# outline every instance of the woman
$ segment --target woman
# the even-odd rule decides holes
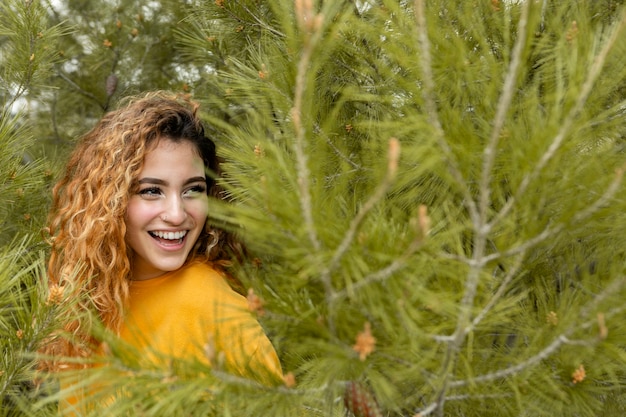
[[[64,175],[54,188],[50,224],[52,250],[49,265],[51,292],[58,294],[60,290],[69,298],[78,300],[78,311],[95,310],[103,324],[138,354],[140,366],[166,366],[171,357],[197,359],[211,366],[217,361],[230,372],[266,383],[278,382],[282,375],[276,353],[256,320],[248,310],[246,299],[231,289],[223,269],[239,248],[232,235],[211,227],[207,220],[209,198],[220,198],[219,189],[213,177],[219,171],[214,143],[206,136],[195,105],[165,93],[152,93],[144,96],[129,99],[125,105],[105,115],[99,123],[79,141],[68,162]],[[90,357],[107,350],[93,337],[89,320],[73,319],[66,327],[66,336],[57,335],[43,351],[52,357]]]

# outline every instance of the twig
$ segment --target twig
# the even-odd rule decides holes
[[[350,223],[349,227],[344,236],[343,240],[337,248],[324,274],[330,274],[338,266],[341,259],[346,252],[353,241],[356,233],[367,215],[386,194],[392,184],[397,171],[400,148],[399,141],[395,138],[391,138],[389,141],[388,164],[386,173],[383,179],[369,199],[362,206]]]
[[[593,203],[583,210],[574,215],[570,221],[545,228],[541,233],[519,245],[503,252],[497,252],[487,256],[484,258],[486,262],[490,262],[499,258],[503,258],[515,255],[526,251],[552,236],[563,230],[568,225],[579,223],[589,218],[605,205],[619,190],[623,180],[624,168],[620,168],[616,170],[614,178],[600,197]]]
[[[433,403],[432,403],[422,410],[417,413],[416,415],[420,417],[425,417],[431,414],[437,409],[439,403],[435,402]]]
[[[472,261],[466,282],[464,294],[461,304],[461,311],[458,318],[456,343],[460,346],[465,335],[465,328],[470,316],[481,274],[482,267],[486,264],[484,257],[485,253],[487,236],[489,228],[486,220],[489,201],[489,176],[498,140],[499,132],[503,124],[511,97],[515,76],[508,75],[505,84],[505,89],[498,105],[506,106],[507,108],[498,110],[494,129],[495,133],[492,137],[491,142],[485,149],[485,160],[483,166],[483,181],[487,183],[485,190],[485,184],[481,181],[481,197],[478,215],[473,223],[475,234]],[[526,2],[518,31],[526,31],[526,17],[530,2]],[[516,72],[520,57],[514,57],[510,70]],[[516,44],[517,55],[521,54],[523,42]],[[525,33],[521,33],[518,37],[524,37]]]
[[[465,395],[460,395],[448,396],[444,399],[447,401],[464,401],[470,399],[492,399],[507,398],[513,396],[510,394],[491,394],[477,395],[467,394]],[[431,403],[430,405],[416,413],[414,416],[425,417],[431,414],[437,408],[437,403]]]
[[[103,111],[106,110],[105,105],[101,103],[97,97],[91,93],[85,90],[68,77],[61,69],[57,73],[58,75],[78,92],[82,95],[92,100],[98,104]]]
[[[487,255],[483,258],[485,263],[488,263],[500,258],[504,258],[517,255],[518,254],[523,253],[561,231],[565,225],[563,224],[558,224],[554,226],[549,226],[536,236],[525,241],[519,245],[511,248],[503,252],[497,252]]]
[[[464,204],[474,225],[480,224],[481,218],[472,195],[454,157],[453,153],[445,139],[445,133],[438,115],[437,106],[434,98],[435,88],[429,42],[424,0],[415,0],[414,5],[418,44],[422,54],[421,59],[424,85],[423,94],[425,108],[435,132],[436,138],[447,159],[451,173],[461,187],[464,198]],[[441,371],[444,376],[437,400],[431,411],[437,411],[439,415],[443,416],[443,408],[445,401],[445,394],[448,389],[448,376],[456,361],[457,351],[460,346],[462,333],[460,329],[464,328],[469,316],[468,301],[473,300],[472,287],[479,277],[479,269],[471,268],[467,278],[466,287],[455,333],[448,346]],[[475,248],[474,255],[483,256],[480,244]]]
[[[480,395],[467,394],[463,395],[455,395],[446,397],[446,401],[464,401],[470,399],[493,399],[508,398],[512,397],[512,394],[484,394]]]
[[[583,344],[587,346],[588,342],[568,339],[576,330],[585,331],[598,323],[598,317],[591,318],[579,326],[571,326],[554,339],[555,340],[539,352],[519,364],[490,373],[465,380],[450,381],[449,387],[454,388],[476,383],[488,382],[514,375],[527,369],[546,359],[558,350],[563,344]],[[602,300],[611,295],[616,293],[623,286],[626,280],[623,276],[614,281],[611,285],[607,287],[586,306],[581,312],[581,316],[589,316]],[[626,310],[626,306],[619,306],[606,313],[604,317],[612,317]]]
[[[478,212],[476,204],[450,147],[445,139],[445,133],[438,115],[437,105],[434,96],[435,88],[434,77],[432,71],[432,57],[430,53],[430,45],[426,20],[424,0],[415,0],[414,4],[417,33],[417,39],[422,55],[420,60],[423,74],[423,93],[424,105],[429,118],[430,123],[435,130],[436,139],[438,144],[443,151],[449,165],[450,172],[461,188],[462,193],[464,197],[464,204],[473,220],[478,221]]]
[[[485,307],[481,311],[480,313],[476,315],[470,326],[465,329],[465,333],[467,334],[473,330],[484,318],[491,310],[499,299],[503,296],[513,278],[521,266],[525,253],[523,252],[518,255],[513,266],[508,270],[497,291],[491,298]]]
[[[523,178],[516,191],[507,201],[498,213],[492,220],[491,225],[495,224],[507,216],[513,206],[556,153],[561,146],[572,127],[578,116],[583,109],[597,79],[601,73],[605,62],[610,51],[619,38],[619,35],[626,23],[626,8],[620,21],[613,30],[610,37],[604,43],[602,48],[595,58],[579,94],[576,102],[562,123],[560,128],[550,145],[539,160],[532,171]]]
[[[254,14],[252,12],[245,3],[238,1],[234,2],[247,12],[252,18],[260,27],[277,36],[281,38],[286,38],[285,34],[279,31],[270,25],[269,25]],[[235,18],[241,21],[237,15],[229,11],[230,15]]]
[[[626,282],[626,276],[622,276],[614,281],[600,293],[594,296],[592,302],[583,308],[580,313],[581,316],[589,316],[592,312],[592,310],[598,309],[598,305],[608,297],[617,293]],[[609,317],[618,313],[626,309],[626,305],[606,313],[606,316]],[[587,329],[596,320],[590,320],[587,324],[583,324],[582,328]]]
[[[588,218],[595,213],[600,209],[610,200],[611,200],[616,193],[618,191],[623,179],[624,167],[620,167],[622,168],[617,169],[613,181],[609,185],[605,191],[593,204],[589,205],[586,209],[579,212],[573,217],[572,222],[577,223],[584,220]]]
[[[462,343],[463,334],[464,330],[460,329],[469,319],[470,311],[473,304],[480,277],[480,272],[485,264],[484,257],[487,235],[490,229],[487,219],[487,215],[490,198],[489,178],[494,160],[499,137],[513,93],[514,84],[521,58],[524,41],[519,39],[526,36],[526,24],[530,2],[525,2],[519,24],[518,32],[518,41],[514,48],[514,56],[506,78],[503,93],[498,104],[498,110],[490,143],[484,150],[483,171],[480,186],[480,193],[479,212],[473,223],[475,234],[474,240],[473,263],[467,277],[464,296],[461,302],[461,313],[459,317],[457,330],[459,334],[458,343]]]
[[[291,113],[295,134],[294,148],[296,159],[296,167],[298,179],[300,205],[304,219],[304,227],[307,232],[309,240],[315,251],[320,252],[322,245],[317,234],[314,221],[309,180],[310,174],[307,163],[308,159],[305,150],[306,132],[302,122],[302,111],[308,71],[316,44],[321,39],[323,18],[323,14],[314,14],[312,3],[301,0],[295,0],[295,8],[296,18],[299,28],[303,31],[304,41],[302,52],[297,67],[294,96],[294,102]],[[320,280],[323,286],[327,302],[331,309],[327,317],[330,334],[335,334],[335,328],[331,300],[334,290],[330,274],[323,272],[320,276]]]
[[[525,41],[527,19],[530,2],[526,2],[520,20],[518,28],[518,40],[514,47],[512,60],[504,82],[503,91],[498,103],[498,107],[490,140],[484,151],[482,172],[479,184],[479,200],[478,207],[469,194],[470,202],[466,202],[474,230],[473,247],[469,270],[466,279],[463,297],[461,301],[455,330],[448,342],[448,346],[441,370],[442,376],[442,381],[437,400],[436,410],[439,416],[443,416],[446,393],[450,387],[450,377],[453,373],[458,357],[458,353],[468,334],[468,329],[472,328],[470,321],[475,299],[483,268],[486,263],[485,259],[487,236],[492,228],[487,219],[491,195],[489,181],[496,155],[500,135],[514,92],[514,88],[521,61],[521,57]],[[427,44],[426,27],[423,0],[416,0],[415,4],[416,14],[423,44]]]
[[[352,160],[349,156],[344,154],[341,150],[337,148],[328,135],[324,135],[324,138],[326,142],[331,148],[338,157],[354,168],[354,170],[361,170],[364,168],[363,167]]]
[[[518,364],[498,371],[464,380],[451,381],[448,386],[451,388],[465,386],[471,383],[477,383],[486,382],[507,377],[518,373],[542,361],[550,356],[559,349],[562,345],[567,343],[569,340],[565,334],[561,334],[556,339],[537,354]]]
[[[480,226],[484,233],[489,232],[489,226],[487,220],[491,195],[491,188],[490,181],[492,171],[496,158],[500,136],[514,95],[515,88],[527,35],[527,25],[530,5],[531,1],[526,1],[523,6],[517,31],[517,39],[513,49],[511,62],[506,73],[502,92],[497,105],[497,109],[489,141],[483,152],[483,159],[482,170],[479,189],[480,194],[479,207],[479,214],[481,222]]]
[[[320,250],[321,244],[316,233],[312,210],[310,185],[309,180],[310,173],[307,164],[307,156],[304,149],[305,147],[306,133],[302,123],[302,111],[305,89],[306,91],[306,77],[316,43],[320,37],[320,30],[316,31],[312,29],[305,34],[306,39],[297,68],[294,96],[294,105],[291,112],[295,133],[295,150],[300,194],[300,203],[303,214],[306,229],[308,233],[309,239],[315,250]]]
[[[334,302],[348,295],[348,291],[356,291],[373,283],[383,281],[389,278],[394,273],[405,266],[409,257],[415,253],[423,244],[423,238],[420,236],[415,238],[402,254],[394,259],[393,262],[386,267],[375,272],[365,277],[361,280],[351,285],[350,287],[338,292],[335,292],[332,297]]]

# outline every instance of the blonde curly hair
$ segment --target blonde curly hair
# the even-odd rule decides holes
[[[79,140],[67,163],[65,172],[53,189],[53,200],[49,221],[52,248],[48,266],[50,286],[68,288],[78,301],[78,309],[86,311],[95,309],[105,326],[114,331],[119,330],[123,320],[124,309],[129,296],[129,279],[131,272],[133,254],[125,239],[126,232],[125,217],[127,206],[147,154],[161,137],[176,141],[188,141],[194,144],[207,169],[207,193],[218,198],[223,194],[211,176],[218,174],[218,162],[214,142],[206,136],[204,128],[198,116],[198,104],[162,91],[126,99],[121,107],[108,113],[86,134]],[[190,255],[190,259],[200,257],[220,265],[228,264],[228,254],[241,249],[233,235],[212,228],[207,224]],[[44,350],[53,355],[89,356],[89,343],[75,343],[61,337],[56,337]],[[64,329],[84,342],[94,340],[87,336],[91,330],[77,320],[72,320]]]

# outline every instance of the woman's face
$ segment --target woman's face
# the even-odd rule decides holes
[[[132,262],[132,280],[144,280],[158,277],[167,272],[176,270],[183,265],[204,227],[208,212],[207,187],[204,164],[194,145],[190,141],[174,142],[168,139],[160,139],[156,147],[146,155],[143,168],[139,174],[137,188],[130,198],[126,216],[126,240],[135,253]]]

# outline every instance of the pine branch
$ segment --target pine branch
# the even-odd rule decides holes
[[[483,308],[474,318],[470,326],[464,330],[466,334],[467,334],[474,330],[476,327],[493,308],[505,293],[514,277],[515,277],[522,265],[525,256],[525,252],[521,252],[516,258],[512,266],[510,267],[495,293]]]
[[[493,394],[475,395],[467,394],[465,395],[458,395],[446,396],[445,399],[446,402],[451,401],[463,401],[467,400],[488,399],[498,399],[509,398],[513,396],[509,394]],[[429,405],[416,413],[413,417],[425,417],[432,414],[437,409],[438,405],[435,401]]]
[[[447,160],[451,174],[461,188],[464,199],[463,203],[467,208],[470,216],[477,224],[479,217],[479,213],[474,199],[469,190],[469,187],[465,179],[450,147],[445,138],[445,132],[438,114],[437,106],[435,98],[435,85],[432,67],[432,59],[430,51],[430,43],[428,35],[428,29],[425,14],[425,7],[424,0],[415,0],[414,5],[417,32],[416,36],[422,55],[420,60],[423,74],[423,98],[425,103],[425,107],[431,126],[434,128],[436,140],[439,146],[443,151]]]
[[[485,231],[481,228],[482,216],[472,196],[449,146],[445,140],[445,134],[439,117],[436,103],[434,97],[435,86],[432,70],[432,59],[430,53],[430,46],[424,0],[415,0],[414,9],[417,33],[417,38],[422,54],[421,60],[422,66],[424,89],[423,95],[427,114],[434,129],[437,140],[447,159],[451,173],[461,188],[464,196],[464,202],[477,233],[478,237],[474,244],[473,260],[478,261],[471,267],[466,280],[466,284],[455,331],[449,342],[441,368],[443,379],[439,392],[436,408],[439,415],[443,416],[443,412],[445,400],[445,394],[448,390],[449,376],[456,363],[458,352],[463,342],[465,334],[463,330],[467,325],[481,270],[481,260],[485,246]]]
[[[492,171],[498,151],[498,144],[515,91],[516,84],[522,62],[523,51],[525,46],[528,35],[528,28],[527,28],[529,12],[532,3],[529,1],[525,1],[522,7],[522,11],[517,30],[517,39],[513,49],[511,62],[507,71],[503,85],[503,89],[496,107],[496,113],[489,141],[483,152],[482,171],[479,188],[480,198],[478,206],[480,223],[474,225],[476,232],[484,236],[490,231],[492,225],[488,223],[487,219],[489,208],[491,204],[491,189]]]
[[[619,190],[622,183],[624,173],[625,165],[616,170],[613,181],[609,185],[605,191],[595,202],[576,214],[573,218],[572,223],[575,224],[586,220],[607,204],[615,195]]]
[[[527,35],[527,24],[530,2],[525,2],[517,31],[518,37],[513,50],[513,57],[504,82],[503,92],[500,97],[490,139],[484,150],[479,192],[480,198],[477,209],[468,206],[474,230],[473,250],[471,259],[469,263],[470,269],[466,278],[464,294],[461,301],[456,330],[450,338],[439,338],[448,342],[448,346],[442,368],[443,380],[438,396],[437,413],[442,416],[447,390],[452,386],[448,378],[455,366],[458,353],[469,331],[473,326],[469,321],[483,267],[489,259],[485,253],[487,237],[495,222],[486,220],[491,202],[491,172],[495,161],[500,134],[513,96],[515,84]],[[577,103],[570,113],[556,138],[535,167],[532,176],[536,176],[554,155],[560,146],[571,126],[584,105],[593,85],[599,74],[619,31],[614,30],[611,40],[605,44],[581,90]],[[563,225],[558,225],[553,229],[547,228],[539,235],[523,244],[510,254],[521,253],[563,229]],[[424,6],[420,0],[416,0],[415,5],[418,28],[420,28],[422,48],[427,53],[427,38],[425,29]],[[607,198],[600,198],[597,204],[586,210],[585,214],[594,212]],[[616,191],[619,179],[607,191],[611,196]],[[425,70],[425,87],[432,87]],[[500,211],[508,214],[511,206],[506,206]],[[429,113],[433,114],[433,105],[431,101]],[[475,319],[481,320],[484,315],[480,314]],[[521,185],[523,191],[528,185]],[[554,344],[554,350],[561,344]],[[547,349],[546,354],[550,354],[551,350]]]
[[[476,267],[492,261],[498,258],[517,255],[517,260],[490,301],[474,319],[471,325],[450,336],[434,336],[435,340],[451,343],[455,346],[463,342],[464,338],[484,317],[493,307],[497,301],[501,297],[520,266],[526,251],[550,237],[555,235],[565,228],[565,224],[560,224],[554,227],[547,227],[543,232],[521,245],[503,253],[497,253],[485,257],[482,261],[470,266]],[[500,378],[515,374],[539,362],[548,357],[564,343],[573,343],[566,337],[576,329],[573,329],[561,335],[541,352],[523,363],[485,376],[472,379],[472,382],[482,382]],[[619,189],[623,176],[623,168],[616,172],[614,179],[596,202],[583,211],[574,216],[574,223],[582,221],[592,215],[611,199]],[[605,296],[617,290],[613,285],[603,291]],[[451,381],[446,388],[453,388],[459,386],[459,382]],[[594,300],[594,305],[599,304],[603,297],[597,295]],[[443,408],[443,403],[439,403],[439,407]],[[441,396],[442,402],[447,397]],[[582,327],[588,327],[588,323]]]
[[[423,232],[423,234],[419,234],[414,238],[401,255],[395,258],[388,266],[370,274],[341,291],[334,292],[332,296],[332,301],[336,302],[343,298],[345,298],[350,292],[357,291],[374,283],[381,282],[389,278],[395,273],[406,266],[409,259],[414,254],[421,248],[424,242],[424,238],[427,233]]]
[[[322,276],[329,276],[338,266],[342,257],[344,256],[352,243],[356,234],[367,215],[384,197],[390,188],[398,168],[398,161],[400,154],[400,144],[396,138],[391,138],[389,141],[388,163],[386,172],[384,177],[374,192],[370,197],[362,206],[350,223],[342,241],[336,250],[328,266],[322,274]]]
[[[266,30],[275,36],[279,38],[285,38],[285,34],[263,21],[251,11],[249,7],[246,6],[244,2],[239,1],[235,1],[235,3],[248,13],[248,14],[253,20],[257,22],[258,26],[265,30]],[[239,19],[239,16],[232,15],[233,18]]]
[[[348,164],[352,166],[353,170],[350,172],[357,171],[364,168],[358,164],[351,159],[350,156],[346,155],[339,149],[337,147],[330,138],[326,135],[324,135],[325,141],[328,145],[339,158],[344,161]]]
[[[582,85],[575,104],[569,112],[564,120],[561,124],[559,130],[553,139],[550,145],[538,161],[531,172],[524,176],[517,189],[491,221],[491,225],[497,224],[508,215],[515,204],[527,190],[533,180],[537,178],[541,172],[560,148],[585,105],[590,94],[597,80],[601,73],[610,52],[620,38],[620,34],[626,25],[626,9],[624,9],[620,20],[612,29],[610,36],[603,43],[602,48],[595,57],[584,83]]]
[[[466,334],[465,327],[472,309],[483,266],[487,263],[483,256],[485,252],[488,235],[490,231],[490,227],[487,221],[487,214],[490,203],[490,184],[491,172],[495,159],[499,138],[512,98],[526,37],[527,24],[530,2],[525,2],[517,31],[518,39],[514,47],[513,57],[505,79],[503,92],[500,98],[489,144],[485,147],[483,159],[483,168],[479,191],[480,195],[480,201],[478,207],[479,213],[473,220],[474,238],[471,268],[467,277],[464,295],[460,305],[461,309],[457,324],[457,329],[454,344],[453,351],[457,351],[464,340]]]
[[[553,226],[548,226],[539,234],[519,245],[511,248],[503,252],[497,252],[484,257],[484,263],[491,262],[500,258],[504,258],[523,253],[551,237],[556,235],[562,231],[568,226],[575,225],[587,219],[596,213],[610,201],[620,189],[623,180],[624,168],[616,169],[615,176],[604,192],[598,198],[595,202],[573,216],[572,220],[566,223],[560,223]]]
[[[571,340],[570,336],[576,332],[582,332],[586,331],[593,326],[599,324],[598,317],[586,321],[579,326],[570,326],[560,334],[548,345],[536,354],[516,365],[483,375],[464,380],[451,381],[448,387],[453,388],[465,386],[471,384],[487,382],[515,375],[541,362],[554,354],[562,346],[566,344],[579,344],[588,345],[588,342],[580,340]],[[626,276],[622,276],[607,287],[598,295],[581,311],[581,316],[589,316],[594,309],[608,296],[616,294],[626,283]],[[626,306],[619,306],[603,315],[608,318],[613,317],[626,311]]]
[[[319,26],[315,27],[313,23],[313,10],[303,10],[301,5],[301,9],[297,15],[300,28],[304,31],[305,40],[300,58],[298,62],[294,94],[294,102],[291,114],[295,132],[295,141],[294,146],[297,166],[300,204],[303,214],[305,228],[308,232],[309,240],[315,250],[320,251],[321,243],[318,238],[314,222],[309,181],[310,174],[308,166],[308,158],[305,151],[306,133],[302,120],[302,110],[307,81],[308,70],[316,44],[321,38],[321,31]],[[330,291],[328,280],[324,280],[325,288]],[[308,19],[304,17],[304,13],[308,14]],[[323,15],[318,15],[319,19],[323,19]],[[301,4],[302,0],[295,2]]]
[[[27,59],[26,67],[18,72],[19,76],[12,88],[12,96],[5,106],[5,108],[11,109],[15,104],[28,90],[31,86],[35,73],[35,60],[40,58],[36,55],[34,34],[28,30],[30,25],[36,23],[29,20],[33,18],[34,12],[32,8],[38,7],[30,2],[26,2],[19,9],[15,10],[8,4],[4,6],[3,13],[12,14],[15,24],[12,29],[16,30],[12,37],[26,36],[28,40],[28,50],[25,55],[20,55],[12,58],[21,60]],[[7,65],[7,61],[0,64]],[[15,43],[19,42],[18,39]]]
[[[94,95],[88,91],[85,90],[68,77],[63,71],[59,69],[56,73],[75,90],[82,95],[90,99],[96,103],[103,111],[106,110],[106,104],[101,103],[99,99]]]
[[[470,384],[481,383],[503,378],[517,374],[533,366],[546,359],[556,352],[561,346],[570,342],[566,334],[560,334],[556,339],[537,354],[516,365],[484,375],[474,377],[469,380],[462,380],[452,381],[448,384],[450,388],[462,387]]]

